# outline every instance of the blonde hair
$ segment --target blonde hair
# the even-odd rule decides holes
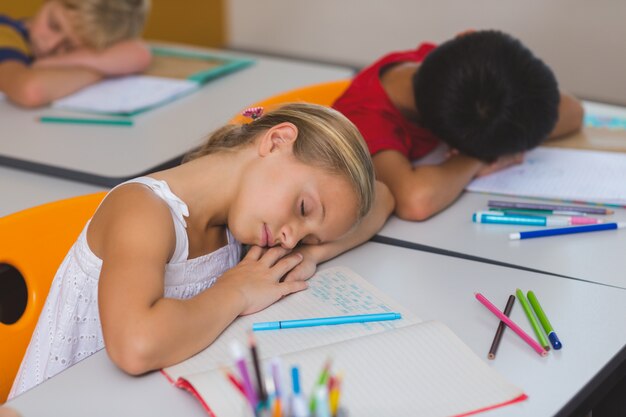
[[[297,127],[298,135],[293,147],[293,154],[300,161],[306,164],[323,168],[331,173],[344,176],[352,186],[358,200],[358,218],[360,219],[368,213],[374,201],[374,172],[371,158],[366,145],[358,129],[340,113],[330,108],[318,105],[305,103],[290,103],[270,112],[246,124],[239,125],[235,124],[227,125],[210,134],[206,143],[197,150],[185,157],[185,162],[210,154],[232,150],[251,143],[259,134],[280,123],[289,122]]]
[[[141,34],[150,8],[150,0],[57,0],[70,14],[73,27],[80,39],[89,47],[97,49],[102,49],[123,40],[135,38]]]

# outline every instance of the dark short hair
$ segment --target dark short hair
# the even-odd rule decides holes
[[[435,48],[421,64],[413,79],[414,96],[421,123],[450,146],[467,155],[489,162],[502,155],[525,151],[538,145],[549,135],[557,121],[560,96],[556,79],[550,68],[539,59],[517,39],[498,31],[479,31],[452,39]]]

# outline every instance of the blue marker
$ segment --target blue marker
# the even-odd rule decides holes
[[[562,228],[556,228],[540,230],[528,231],[513,233],[509,235],[510,240],[516,240],[540,237],[544,237],[558,235],[580,233],[609,230],[613,230],[622,228],[626,228],[626,222],[621,222],[617,223],[608,223],[587,225]]]
[[[377,321],[383,321],[401,319],[401,314],[393,312],[391,313],[367,314],[359,315],[318,318],[278,321],[253,323],[253,331],[272,330],[329,325],[372,322]]]
[[[293,366],[291,370],[293,390],[292,402],[291,403],[291,415],[294,417],[307,417],[308,413],[305,400],[302,395],[300,387],[299,370],[298,366]]]

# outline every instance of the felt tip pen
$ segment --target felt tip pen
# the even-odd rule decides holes
[[[253,331],[274,330],[329,325],[333,325],[382,321],[401,319],[402,317],[400,313],[390,312],[392,313],[365,314],[361,315],[343,316],[319,318],[265,322],[253,323]]]
[[[253,387],[252,383],[243,354],[243,351],[241,346],[237,340],[233,340],[231,343],[231,351],[234,358],[241,377],[241,382],[244,389],[244,393],[249,403],[253,410],[256,409],[258,402],[258,398],[256,393]]]
[[[63,124],[95,125],[122,126],[126,126],[128,127],[133,126],[133,121],[130,119],[117,119],[93,118],[71,117],[43,116],[39,118],[40,123]]]
[[[562,349],[562,343],[561,343],[545,313],[540,304],[533,291],[528,291],[527,294],[528,299],[545,331],[552,346],[556,350]]]
[[[307,409],[306,402],[301,392],[300,383],[299,373],[299,369],[296,365],[291,368],[292,384],[292,392],[293,392],[291,400],[291,415],[294,417],[307,417],[309,414]]]
[[[519,289],[516,290],[517,299],[519,300],[523,310],[527,317],[532,328],[536,335],[539,342],[545,350],[550,350],[550,344],[547,339],[543,332],[537,319],[535,316],[531,307],[523,292]]]
[[[614,230],[624,228],[626,228],[626,222],[621,222],[619,223],[608,223],[588,225],[549,229],[528,231],[513,233],[509,234],[509,240],[516,240],[559,235],[581,233],[609,230]]]
[[[494,211],[481,211],[473,213],[472,218],[475,223],[496,224],[526,225],[533,226],[561,226],[576,225],[597,224],[604,221],[590,217],[574,216],[542,216],[506,214],[502,212]]]

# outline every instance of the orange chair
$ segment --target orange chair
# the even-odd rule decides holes
[[[14,323],[8,325],[0,322],[0,404],[5,401],[31,337],[44,304],[52,281],[58,267],[88,220],[93,214],[106,193],[101,192],[58,201],[31,208],[0,218],[0,264],[6,264],[15,268],[22,276],[26,284],[27,298],[24,314]]]
[[[345,91],[350,84],[351,80],[340,80],[311,85],[281,93],[251,105],[250,107],[255,107],[259,106],[263,107],[266,112],[282,104],[290,102],[306,102],[329,106]],[[231,123],[247,123],[249,119],[241,115],[237,115],[231,121]]]

